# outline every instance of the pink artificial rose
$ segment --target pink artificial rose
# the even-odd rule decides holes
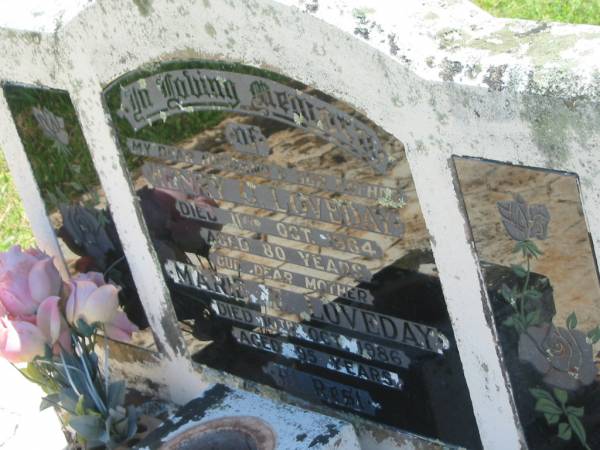
[[[91,272],[81,273],[77,274],[73,279],[75,281],[90,281],[94,283],[98,287],[102,286],[106,284],[103,274],[98,272],[90,271]]]
[[[123,342],[130,342],[132,335],[132,333],[138,331],[138,327],[129,320],[126,314],[122,311],[118,311],[116,315],[111,322],[105,325],[105,335],[111,339]]]
[[[20,321],[12,321],[6,318],[0,318],[0,356],[13,363],[31,362],[37,356],[44,356],[45,352],[46,344],[43,334],[36,326],[28,322]]]
[[[124,342],[130,341],[133,332],[138,331],[138,327],[130,321],[125,313],[118,308],[118,289],[110,284],[106,284],[102,274],[97,272],[88,272],[75,276],[71,284],[71,293],[67,301],[66,310],[67,319],[71,324],[82,318],[88,325],[97,322],[103,323],[105,335],[112,339]]]
[[[118,290],[115,286],[108,284],[103,285],[99,287],[92,281],[74,279],[71,283],[71,291],[66,306],[66,315],[67,319],[70,323],[75,324],[81,319],[90,325],[97,323],[108,323],[115,317],[118,309]]]
[[[64,334],[69,332],[68,326],[60,311],[60,305],[59,307],[60,298],[55,295],[44,300],[40,305],[37,312],[36,320],[36,324],[50,346],[54,346],[56,343],[65,339]]]
[[[9,315],[20,318],[35,315],[39,304],[48,297],[59,295],[62,285],[62,281],[59,274],[50,257],[35,248],[23,252],[19,246],[13,246],[9,251],[0,254],[0,301]]]

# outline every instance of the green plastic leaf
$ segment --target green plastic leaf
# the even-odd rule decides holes
[[[110,384],[108,394],[108,408],[115,409],[119,406],[123,406],[125,399],[125,381],[117,381]]]
[[[586,432],[581,421],[577,416],[570,414],[567,416],[569,424],[573,431],[579,439],[581,443],[586,443]]]
[[[530,312],[526,315],[526,321],[528,325],[528,326],[535,325],[539,323],[540,323],[540,314],[539,310],[535,310]]]
[[[512,292],[509,287],[505,284],[503,284],[500,289],[500,291],[499,291],[501,295],[506,301],[510,303],[514,300]]]
[[[523,293],[524,297],[535,300],[538,300],[542,298],[542,293],[538,291],[533,289],[529,289]]]
[[[543,398],[536,401],[535,410],[542,413],[555,414],[561,414],[562,412],[561,408],[553,401],[548,400]]]
[[[537,399],[546,399],[550,401],[554,401],[554,400],[551,393],[543,389],[536,388],[532,388],[528,391]]]
[[[572,434],[572,430],[569,424],[562,422],[561,422],[558,427],[558,436],[562,439],[567,441],[571,439]]]
[[[521,251],[521,241],[518,241],[513,248],[512,253],[517,253]]]
[[[584,413],[584,407],[578,407],[570,406],[566,408],[566,411],[568,415],[573,415],[577,417],[583,417]]]
[[[75,409],[75,413],[78,415],[82,416],[86,414],[85,411],[85,397],[82,395],[80,395],[77,403]]]
[[[527,276],[527,272],[525,268],[524,268],[520,265],[514,265],[514,264],[510,266],[512,270],[515,275],[520,278],[524,278]]]
[[[82,416],[70,416],[69,425],[82,437],[87,441],[99,441],[104,433],[104,424],[101,418],[91,415],[86,415]]]
[[[76,324],[77,328],[77,329],[82,335],[86,337],[90,337],[94,334],[95,330],[95,327],[93,326],[88,325],[83,319],[79,319]]]
[[[47,395],[46,397],[42,398],[39,409],[42,411],[48,408],[53,407],[58,405],[60,401],[60,396],[57,392],[53,394]]]
[[[557,424],[561,416],[557,414],[546,414],[548,413],[544,414],[544,415],[548,424],[551,425]]]
[[[526,256],[528,254],[527,253],[536,258],[539,256],[543,254],[543,253],[537,246],[533,241],[523,241],[523,249]]]
[[[593,344],[597,343],[600,339],[600,326],[597,326],[597,327],[591,330],[587,335],[589,339]]]
[[[75,411],[78,400],[77,396],[71,388],[63,388],[59,394],[60,402],[63,407],[69,411]]]
[[[24,369],[20,369],[23,374],[29,379],[34,382],[40,385],[46,384],[47,380],[41,372],[38,367],[35,363],[28,363]]]
[[[556,388],[555,389],[554,387],[553,392],[555,396],[559,401],[564,406],[568,399],[568,393],[564,390]]]
[[[515,323],[514,316],[510,316],[502,322],[503,325],[508,326],[510,327],[515,325]]]
[[[567,317],[566,324],[568,329],[572,330],[576,328],[577,324],[577,318],[575,312],[573,312]]]
[[[128,417],[128,426],[127,435],[126,439],[129,439],[135,435],[137,431],[138,411],[133,405],[129,405],[127,409]]]

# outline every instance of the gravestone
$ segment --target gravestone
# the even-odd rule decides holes
[[[111,347],[112,369],[136,388],[183,403],[209,392],[212,382],[235,388],[221,393],[229,400],[247,398],[239,411],[252,411],[249,389],[272,406],[267,423],[288,403],[332,417],[354,439],[351,422],[363,450],[464,447],[499,450],[530,448],[595,448],[598,444],[600,288],[595,250],[600,244],[598,93],[600,32],[594,27],[495,19],[466,1],[373,2],[368,8],[353,1],[263,0],[232,2],[150,0],[125,2],[75,0],[80,10],[31,14],[36,32],[0,28],[0,139],[40,247],[55,257],[64,274],[98,269],[122,289],[120,301],[142,330],[132,345]],[[329,424],[313,411],[312,423]],[[223,411],[215,404],[208,409],[217,416]]]
[[[136,157],[128,172],[141,200],[141,208],[166,277],[179,320],[191,322],[196,339],[193,361],[281,390],[305,400],[457,445],[475,448],[480,446],[451,326],[402,144],[355,110],[329,96],[277,74],[239,65],[180,61],[142,74],[131,74],[112,83],[105,93],[125,157]],[[455,415],[456,406],[465,414]]]

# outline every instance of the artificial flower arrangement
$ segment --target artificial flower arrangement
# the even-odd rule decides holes
[[[0,255],[0,355],[14,365],[30,380],[40,385],[46,394],[40,408],[56,407],[64,412],[69,426],[75,430],[78,440],[89,448],[114,448],[134,435],[137,427],[137,409],[132,406],[125,408],[125,382],[109,380],[108,361],[108,347],[105,339],[104,368],[100,371],[98,356],[95,351],[99,331],[108,338],[127,342],[137,328],[119,307],[118,298],[119,288],[106,282],[100,272],[81,273],[64,283],[51,257],[36,249],[22,250],[18,245]]]

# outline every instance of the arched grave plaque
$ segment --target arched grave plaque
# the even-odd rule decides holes
[[[193,332],[194,361],[243,378],[278,388],[308,401],[453,444],[476,448],[480,445],[469,396],[424,223],[402,144],[352,108],[322,93],[273,73],[237,65],[195,62],[173,64],[125,76],[106,88],[105,95],[124,154],[130,162],[130,173],[182,327]]]

